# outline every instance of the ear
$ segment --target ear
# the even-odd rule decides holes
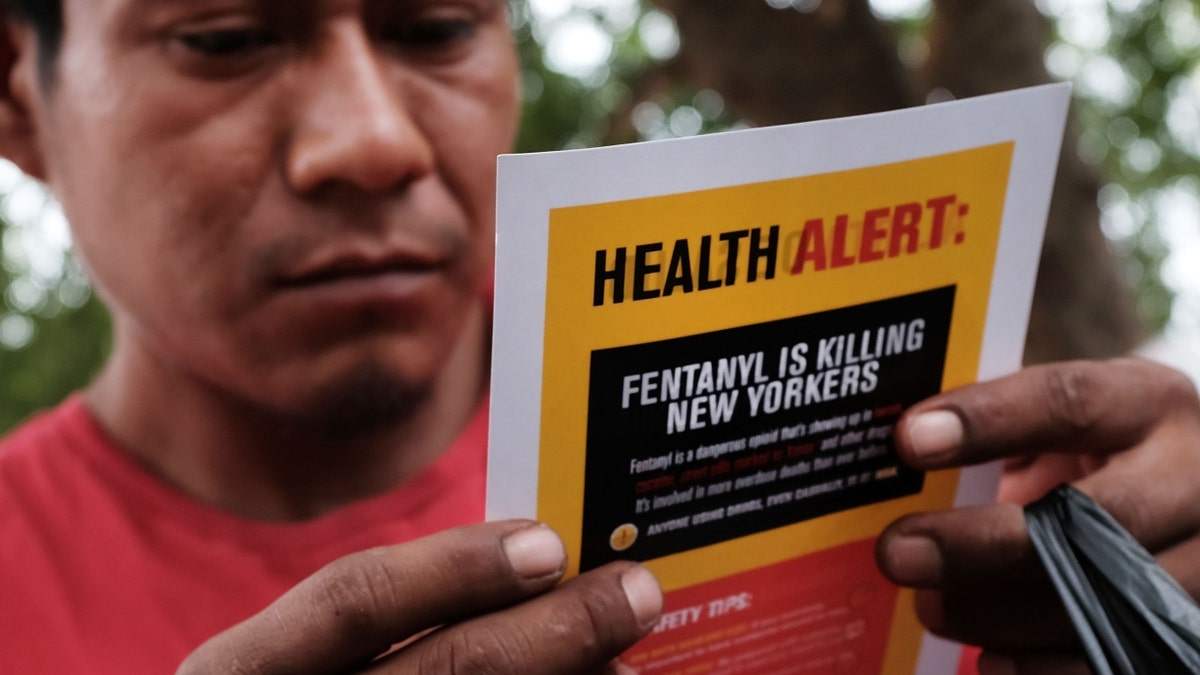
[[[48,80],[44,83],[40,80],[38,44],[34,30],[26,23],[0,12],[0,156],[10,160],[29,175],[44,182],[46,177],[35,111],[47,88],[54,85]]]

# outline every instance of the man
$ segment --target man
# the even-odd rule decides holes
[[[81,257],[114,317],[115,349],[105,370],[84,394],[15,433],[0,451],[0,672],[151,672],[179,672],[302,673],[377,671],[540,673],[621,671],[614,658],[653,627],[662,595],[641,566],[614,564],[557,586],[565,562],[558,537],[537,523],[467,524],[481,519],[494,156],[510,144],[517,118],[517,70],[500,0],[9,0],[1,53],[0,152],[49,185],[64,203]],[[1093,475],[1081,483],[1159,548],[1192,540],[1198,509],[1186,476],[1200,432],[1195,394],[1168,372],[1137,362],[1045,368],[937,397],[906,415],[896,437],[907,459],[930,467],[1062,449],[1100,459],[1059,463]],[[1015,657],[1071,648],[1060,611],[1043,613],[1055,632],[1033,630],[1026,614],[1046,604],[978,605],[1016,587],[1043,592],[1017,510],[996,507],[972,512],[915,516],[895,524],[880,541],[880,564],[897,582],[922,587],[922,615],[934,629]],[[1008,488],[1032,487],[1049,465],[1040,459]],[[981,561],[996,573],[980,581]]]
[[[83,396],[10,438],[0,461],[0,672],[167,672],[209,637],[258,611],[323,565],[354,552],[482,520],[488,316],[495,155],[508,149],[518,120],[517,67],[502,0],[300,1],[152,0],[32,0],[13,4],[6,17],[0,151],[61,198],[82,260],[114,317],[114,351],[105,369]],[[551,589],[566,565],[556,536],[528,522],[479,526],[344,560],[291,596],[305,615],[278,636],[292,641],[282,665],[264,656],[268,639],[236,657],[239,669],[270,662],[274,671],[345,670],[362,665],[408,636],[448,622],[478,617],[399,652],[391,663],[475,670],[474,663],[524,673],[595,670],[654,626],[661,597],[653,579],[639,566],[616,565],[508,610],[515,602]],[[221,672],[235,661],[202,661]]]

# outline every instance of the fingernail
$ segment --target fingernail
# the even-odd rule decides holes
[[[908,423],[907,429],[911,450],[918,458],[930,460],[950,455],[959,450],[964,440],[964,431],[962,422],[958,415],[952,412],[943,410],[924,413],[918,415]]]
[[[980,675],[1016,675],[1018,671],[1015,661],[1007,657],[988,652],[984,652],[977,661],[977,669]]]
[[[649,628],[656,624],[661,614],[663,603],[663,596],[657,581],[650,572],[643,567],[637,566],[625,572],[621,579],[622,586],[630,606],[640,626],[644,629]]]
[[[942,564],[941,550],[931,538],[916,536],[901,536],[887,544],[887,553],[888,571],[893,580],[902,585],[918,587],[929,587],[935,585],[940,579]]]
[[[565,551],[563,545],[557,535],[547,527],[539,525],[514,532],[506,536],[503,542],[504,551],[515,572],[524,578],[539,578],[562,570],[565,560]]]

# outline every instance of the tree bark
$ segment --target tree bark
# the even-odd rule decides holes
[[[736,114],[762,125],[776,124],[852,115],[910,106],[923,101],[912,75],[901,63],[891,29],[874,17],[866,0],[823,0],[812,12],[774,9],[761,0],[658,0],[658,4],[676,17],[682,44],[671,73],[697,86],[719,91]]]
[[[1069,126],[1059,164],[1042,255],[1026,347],[1026,361],[1037,362],[1079,357],[1107,357],[1127,352],[1148,337],[1146,329],[1137,312],[1132,293],[1101,229],[1097,196],[1100,185],[1099,175],[1078,157],[1075,132]],[[1050,30],[1047,21],[1028,0],[933,0],[936,12],[930,35],[930,58],[923,74],[928,87],[944,89],[958,98],[1051,82],[1042,57]]]
[[[681,37],[680,52],[661,71],[648,75],[638,94],[646,98],[673,85],[712,89],[724,95],[731,116],[766,125],[867,113],[917,105],[931,97],[966,97],[1051,81],[1042,60],[1049,25],[1029,0],[934,0],[935,14],[928,36],[929,56],[922,68],[910,69],[901,61],[893,27],[875,18],[866,0],[823,0],[810,12],[773,8],[760,0],[656,0],[658,5],[675,16]],[[1073,134],[1069,133],[1060,163],[1026,345],[1027,363],[1083,357],[1096,358],[1124,354],[1147,336],[1119,267],[1099,227],[1098,176],[1077,157]]]

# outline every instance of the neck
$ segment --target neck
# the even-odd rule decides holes
[[[183,493],[228,512],[261,520],[289,521],[310,519],[355,501],[380,494],[415,476],[449,447],[477,409],[486,386],[486,315],[482,309],[473,315],[427,398],[398,423],[350,439],[312,432],[303,419],[250,403],[159,359],[118,326],[112,359],[85,395],[88,406],[120,446],[147,469]]]

